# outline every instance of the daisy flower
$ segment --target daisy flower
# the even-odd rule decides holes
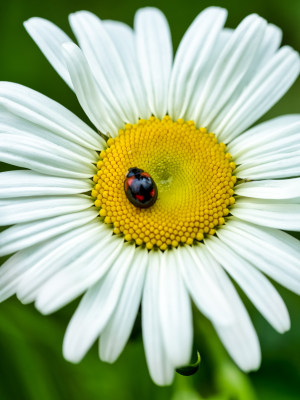
[[[55,69],[74,92],[95,129],[91,128],[58,103],[24,86],[8,82],[0,82],[0,160],[24,169],[0,173],[0,220],[2,226],[11,225],[0,234],[0,255],[13,254],[0,269],[0,299],[15,295],[24,303],[33,302],[44,315],[54,312],[82,294],[82,299],[67,328],[63,348],[65,359],[78,363],[99,337],[99,354],[102,361],[113,362],[120,355],[130,335],[140,304],[142,308],[142,329],[146,358],[151,376],[158,385],[171,384],[176,369],[190,361],[193,338],[191,299],[202,313],[211,321],[228,352],[241,369],[246,371],[258,368],[261,356],[258,339],[248,314],[230,278],[237,283],[270,324],[280,333],[289,329],[290,324],[287,308],[265,274],[294,292],[300,292],[299,246],[297,239],[280,230],[298,230],[300,226],[300,115],[287,115],[250,127],[280,99],[298,77],[300,65],[298,53],[288,46],[280,47],[281,30],[255,14],[245,18],[235,30],[224,28],[226,10],[212,6],[200,13],[185,33],[173,60],[172,42],[166,17],[156,8],[137,10],[133,29],[121,22],[101,20],[90,12],[82,11],[70,15],[70,23],[79,47],[63,32],[47,20],[35,17],[25,22],[25,27]]]

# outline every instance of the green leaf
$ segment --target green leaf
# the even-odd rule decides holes
[[[176,369],[176,372],[184,376],[189,376],[193,375],[198,371],[200,362],[201,360],[200,354],[197,350],[197,360],[195,363],[184,366]]]

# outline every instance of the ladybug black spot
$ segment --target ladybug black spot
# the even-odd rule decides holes
[[[158,194],[157,187],[154,181],[149,174],[140,169],[136,167],[128,169],[124,183],[124,189],[127,197],[130,202],[135,206],[141,208],[147,208],[151,206],[155,203]]]

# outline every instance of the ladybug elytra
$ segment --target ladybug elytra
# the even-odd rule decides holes
[[[151,206],[155,203],[158,194],[157,187],[154,181],[149,174],[140,169],[136,167],[128,169],[124,183],[124,189],[127,197],[130,202],[135,206],[141,208],[147,208]]]

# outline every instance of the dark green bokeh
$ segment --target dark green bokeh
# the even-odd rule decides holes
[[[174,384],[168,388],[160,388],[154,385],[148,375],[140,334],[138,320],[134,336],[117,362],[110,366],[99,361],[96,344],[79,365],[72,365],[63,359],[61,349],[64,331],[68,321],[76,306],[75,302],[52,316],[43,317],[31,306],[23,306],[14,298],[0,305],[0,400],[52,400],[56,399],[89,400],[103,399],[108,400],[120,399],[195,400],[203,398],[235,400],[252,400],[251,383],[258,400],[295,400],[299,398],[300,366],[300,338],[299,298],[286,290],[276,286],[285,300],[291,314],[292,330],[284,335],[277,334],[263,319],[248,301],[244,298],[261,340],[263,360],[260,370],[245,377],[228,360],[208,322],[196,313],[195,317],[197,329],[195,336],[196,348],[200,350],[202,359],[198,373],[192,377],[177,376]],[[210,5],[223,6],[229,10],[227,26],[234,27],[249,13],[256,12],[284,30],[283,42],[300,51],[300,0],[273,1],[246,0],[242,2],[237,0],[219,1],[167,0],[148,2],[133,0],[129,1],[65,0],[42,1],[34,0],[13,0],[0,3],[0,47],[1,51],[0,80],[14,81],[31,87],[58,101],[86,120],[73,94],[48,63],[23,28],[22,22],[33,16],[46,17],[71,34],[66,17],[70,12],[86,9],[94,12],[104,19],[117,19],[132,25],[134,13],[137,8],[148,5],[159,7],[167,15],[172,31],[174,48],[176,48],[184,32],[199,11]],[[299,79],[284,98],[266,115],[264,119],[287,113],[300,113],[300,83]],[[220,357],[223,361],[223,369],[214,374],[214,362]],[[238,394],[233,395],[237,386],[242,388]],[[9,168],[0,163],[0,171]]]

